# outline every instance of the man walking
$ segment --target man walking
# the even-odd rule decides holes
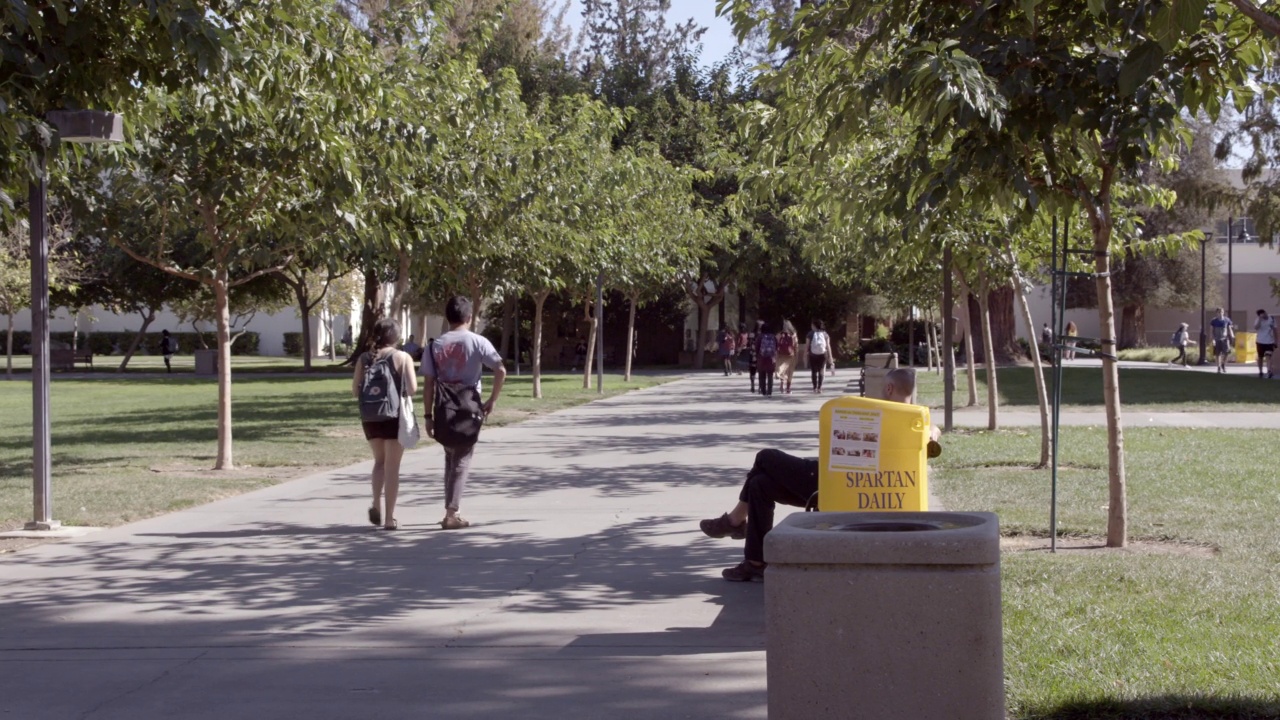
[[[1233,322],[1225,316],[1224,308],[1217,308],[1215,318],[1210,321],[1211,330],[1213,341],[1213,349],[1218,373],[1225,373],[1227,361],[1232,351],[1235,342]]]
[[[506,371],[501,357],[488,339],[469,330],[473,315],[472,303],[466,297],[455,296],[447,302],[445,314],[451,329],[425,348],[422,370],[424,377],[424,404],[426,408],[425,430],[428,436],[435,437],[432,413],[437,382],[472,387],[482,396],[482,367],[489,367],[494,373],[493,385],[489,398],[481,407],[486,418],[493,410],[505,381]],[[469,444],[464,446],[445,446],[445,467],[444,478],[446,514],[440,525],[447,530],[466,528],[470,523],[459,515],[460,502],[468,477],[475,445]]]
[[[1273,374],[1269,369],[1267,360],[1269,355],[1276,350],[1277,342],[1277,331],[1275,319],[1269,315],[1265,309],[1259,309],[1256,314],[1257,318],[1255,322],[1257,360],[1260,378],[1272,378]]]

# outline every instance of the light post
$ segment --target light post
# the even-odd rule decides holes
[[[1199,335],[1199,357],[1196,365],[1207,365],[1206,352],[1206,333],[1205,328],[1206,306],[1206,243],[1209,236],[1205,233],[1200,240],[1201,258],[1200,316]]]
[[[52,519],[51,493],[50,397],[48,248],[47,235],[47,195],[46,148],[40,147],[38,159],[38,178],[32,181],[29,188],[29,215],[32,298],[31,302],[33,414],[33,520],[24,526],[25,531],[56,531],[61,523]],[[121,116],[102,111],[51,111],[46,119],[56,128],[61,142],[82,143],[119,142],[123,140]]]

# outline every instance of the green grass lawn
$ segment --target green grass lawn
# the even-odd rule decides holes
[[[1249,376],[1144,368],[1121,368],[1120,385],[1123,408],[1141,411],[1168,412],[1270,412],[1280,404],[1280,382],[1265,381]],[[1101,368],[1070,367],[1063,370],[1063,407],[1075,410],[1103,409]],[[997,375],[1001,406],[1033,410],[1037,405],[1032,367],[999,367]],[[943,387],[941,375],[918,369],[918,397],[920,402],[934,408],[943,407]],[[956,399],[958,408],[967,400],[967,374],[958,367]],[[978,400],[981,407],[986,405],[985,370],[978,370]]]
[[[365,460],[369,450],[360,428],[347,370],[342,377],[287,377],[248,374],[237,376],[233,384],[233,430],[236,471],[211,472],[216,452],[216,383],[187,376],[78,380],[55,377],[51,391],[54,517],[66,524],[103,526],[114,525],[177,510],[278,482],[302,474]],[[0,384],[0,528],[20,527],[32,515],[31,385],[24,379]],[[555,374],[543,377],[544,399],[532,400],[530,376],[510,377],[490,424],[498,426],[600,398],[594,391],[581,390],[581,375]],[[637,376],[625,385],[620,376],[607,376],[604,396],[665,382],[663,378]]]
[[[1280,501],[1274,431],[1134,428],[1126,431],[1130,538],[1152,542],[1162,553],[1085,549],[1005,551],[1002,561],[1004,602],[1006,682],[1011,719],[1280,718],[1280,529],[1275,520]],[[1048,534],[1050,474],[1027,467],[1038,454],[1038,435],[1034,428],[1025,431],[973,432],[948,435],[934,473],[935,491],[947,509],[996,511],[1005,535]],[[1107,494],[1104,431],[1100,428],[1063,428],[1058,520],[1063,533],[1101,538],[1105,533]]]

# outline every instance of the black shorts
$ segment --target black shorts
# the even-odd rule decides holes
[[[1257,353],[1260,358],[1268,353],[1272,353],[1276,348],[1276,344],[1272,343],[1256,343]]]
[[[399,418],[390,419],[377,421],[363,421],[362,426],[367,440],[379,439],[388,440],[397,440],[399,436]]]
[[[1218,355],[1226,355],[1231,352],[1231,348],[1229,340],[1225,339],[1214,340],[1214,352]]]

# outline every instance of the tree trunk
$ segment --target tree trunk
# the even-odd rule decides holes
[[[1124,349],[1147,346],[1145,330],[1145,306],[1140,303],[1123,305],[1121,313],[1121,322],[1119,342],[1119,348]]]
[[[406,304],[409,285],[410,255],[406,250],[398,250],[398,265],[397,276],[392,300],[390,313],[392,318],[399,322]]]
[[[543,331],[543,312],[545,303],[551,292],[547,290],[543,290],[533,294],[535,309],[533,333],[533,341],[531,349],[531,358],[533,381],[533,397],[539,399],[543,397],[542,392],[541,380]]]
[[[372,349],[370,340],[374,324],[383,317],[384,289],[378,275],[378,270],[375,261],[370,260],[363,269],[364,279],[364,298],[361,311],[361,326],[359,334],[352,346],[350,355],[345,364],[354,364],[355,360],[365,351]]]
[[[974,343],[973,323],[970,308],[971,291],[962,273],[957,270],[955,276],[960,292],[955,304],[963,307],[963,311],[957,315],[963,319],[963,338],[965,349],[966,370],[968,385],[968,395],[966,407],[973,407],[977,405],[977,394],[976,357]]]
[[[596,350],[596,334],[598,330],[598,323],[594,311],[594,303],[589,298],[584,304],[584,317],[589,323],[587,346],[587,352],[585,358],[583,372],[583,389],[590,389],[591,372]]]
[[[1040,459],[1037,468],[1043,468],[1049,465],[1050,457],[1050,420],[1047,390],[1039,348],[1037,334],[1032,330],[1028,336],[1041,421],[1041,448]],[[1026,327],[1032,329],[1036,327],[1021,281],[1020,275],[1015,269],[1012,287]]]
[[[312,368],[312,344],[310,322],[310,306],[306,284],[304,280],[299,280],[293,287],[298,305],[302,323],[301,338],[301,350],[304,368],[304,372],[310,372]]]
[[[980,289],[978,294],[980,311],[980,319],[985,358],[984,363],[987,375],[988,429],[993,431],[998,429],[998,393],[996,369],[996,361],[990,317],[990,291],[985,287]]]
[[[504,357],[514,357],[509,351],[512,339],[518,298],[507,292],[508,297],[504,298],[503,311],[503,320],[500,341],[500,354]]]
[[[995,358],[998,363],[1011,364],[1021,361],[1022,351],[1018,341],[1016,325],[1014,318],[1015,301],[1010,287],[1000,286],[990,292],[988,299],[988,322],[991,328]]]
[[[629,299],[629,316],[627,330],[626,353],[624,373],[624,382],[630,382],[632,371],[632,361],[634,350],[636,306],[638,301],[638,296],[634,294]]]
[[[149,326],[156,318],[156,311],[152,308],[147,308],[145,312],[140,312],[143,319],[143,323],[139,331],[135,335],[118,369],[118,372],[124,372],[129,362],[144,338]]]
[[[73,336],[71,346],[73,352],[77,351],[79,348],[80,308],[73,308]]]
[[[479,281],[473,281],[470,285],[469,289],[472,306],[472,319],[470,327],[472,332],[477,332],[478,322],[480,317],[483,298],[481,286]]]
[[[908,341],[907,364],[909,368],[915,368],[915,333],[916,323],[914,315],[914,307],[908,314]]]
[[[1127,543],[1127,500],[1118,364],[1114,356],[1116,349],[1115,317],[1110,270],[1109,248],[1112,226],[1108,207],[1101,210],[1094,208],[1090,214],[1094,240],[1095,267],[1101,347],[1105,405],[1107,418],[1109,481],[1109,498],[1107,547],[1125,547]]]
[[[12,380],[13,372],[13,316],[11,312],[7,316],[6,358],[6,377]]]
[[[231,347],[228,273],[226,267],[220,267],[215,270],[213,284],[217,325],[218,369],[218,413],[217,424],[218,434],[216,463],[214,470],[234,470],[232,443],[231,386]]]

